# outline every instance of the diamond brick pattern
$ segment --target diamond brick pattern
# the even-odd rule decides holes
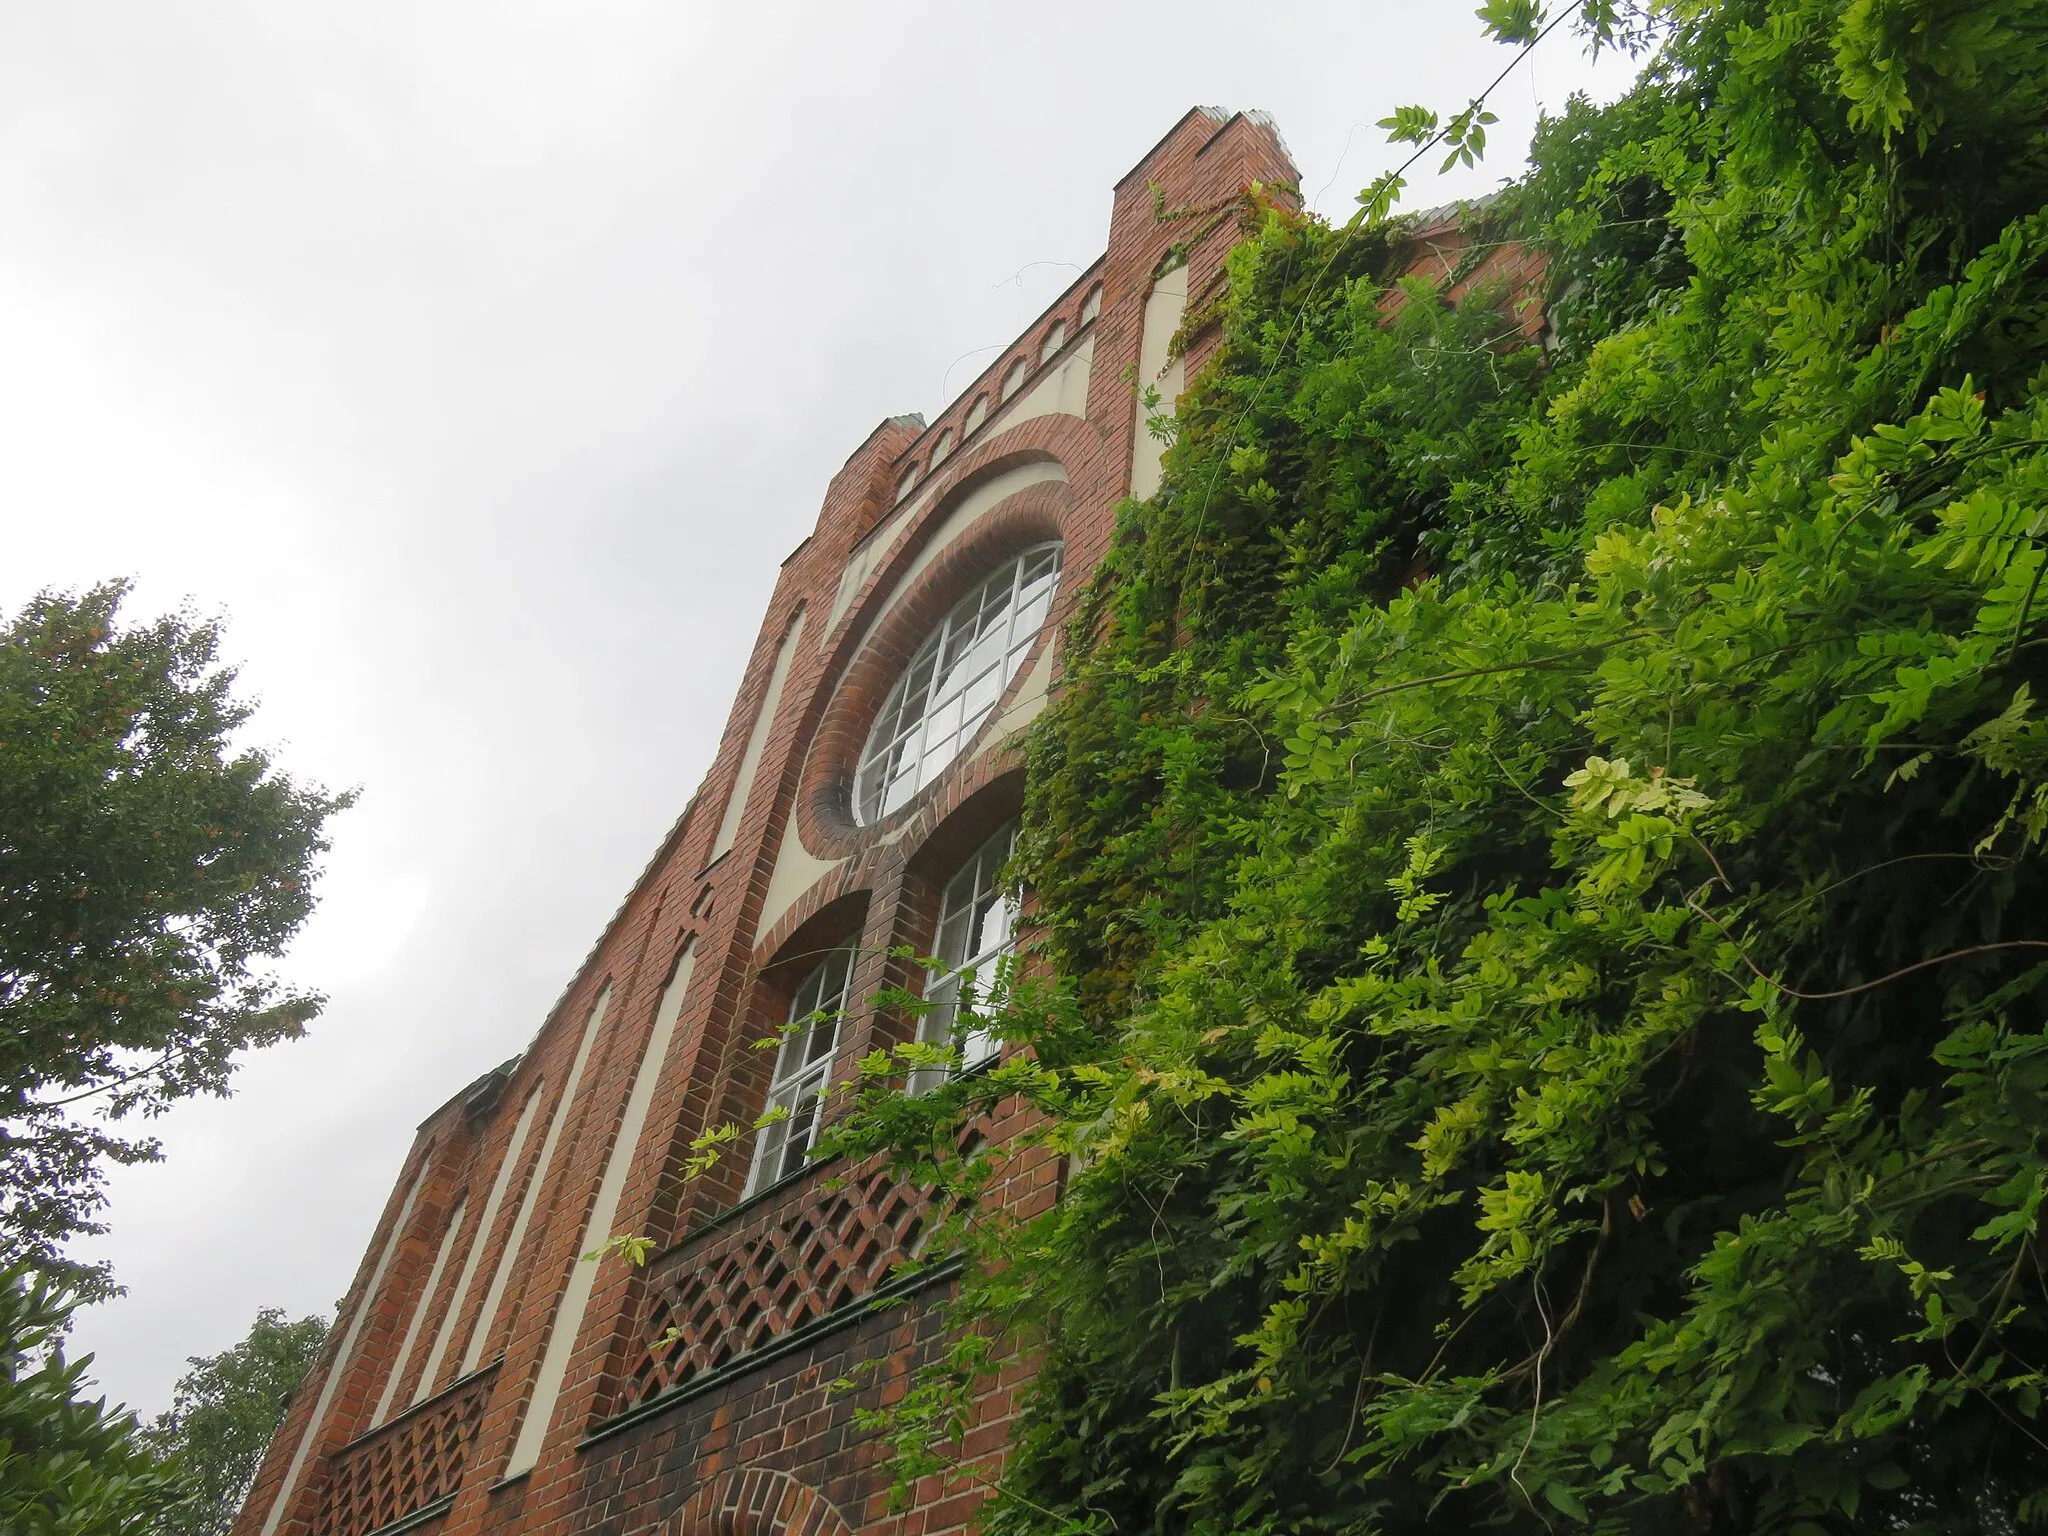
[[[682,1245],[654,1267],[638,1333],[639,1347],[626,1378],[623,1407],[631,1407],[720,1366],[871,1293],[901,1260],[913,1256],[935,1217],[925,1193],[901,1183],[882,1166],[841,1181],[819,1176],[798,1180],[732,1221]]]
[[[496,1369],[491,1366],[340,1450],[321,1490],[311,1527],[312,1536],[365,1536],[412,1514],[459,1487],[468,1452],[485,1410]]]

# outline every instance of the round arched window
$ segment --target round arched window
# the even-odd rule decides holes
[[[950,764],[992,710],[1019,667],[1050,610],[1061,567],[1062,545],[1051,542],[1028,548],[991,573],[958,602],[919,647],[887,697],[871,731],[854,779],[854,811],[857,822],[868,825],[897,810]]]

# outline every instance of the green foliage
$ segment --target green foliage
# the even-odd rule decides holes
[[[159,1536],[227,1536],[256,1475],[260,1462],[300,1383],[315,1362],[328,1333],[328,1321],[315,1315],[290,1323],[281,1309],[261,1309],[244,1341],[213,1357],[189,1357],[190,1370],[176,1385],[172,1406],[143,1432],[144,1443],[182,1475],[192,1494],[190,1502],[161,1512],[148,1528]]]
[[[90,1356],[67,1362],[60,1346],[78,1298],[60,1282],[21,1265],[0,1270],[0,1530],[15,1536],[123,1536],[150,1527],[151,1520],[179,1518],[188,1496],[180,1480],[148,1451],[130,1414],[81,1397]]]
[[[0,631],[0,1256],[27,1256],[55,1268],[66,1237],[95,1230],[103,1164],[153,1158],[155,1144],[116,1136],[105,1123],[126,1115],[149,1115],[192,1093],[225,1093],[235,1052],[301,1034],[323,999],[282,987],[257,965],[280,952],[309,914],[324,821],[353,798],[302,787],[275,773],[264,753],[231,745],[251,710],[232,696],[233,673],[217,665],[218,629],[175,615],[144,627],[116,627],[125,586],[114,583],[75,597],[44,593]],[[78,1104],[100,1111],[98,1120],[79,1119]],[[98,1271],[73,1271],[103,1287]]]
[[[944,1461],[997,1336],[1028,1329],[1044,1356],[990,1531],[2013,1532],[2048,1514],[2048,1292],[2039,1219],[2048,1190],[2048,592],[2048,12],[2026,0],[1680,0],[1659,10],[1656,52],[1630,97],[1545,124],[1528,180],[1467,222],[1478,252],[1518,238],[1548,254],[1546,346],[1532,344],[1508,293],[1475,288],[1456,306],[1405,270],[1399,221],[1337,229],[1277,215],[1233,256],[1220,356],[1184,401],[1160,494],[1126,512],[1069,637],[1067,686],[1036,732],[1021,856],[1058,988],[1016,998],[1005,1028],[1034,1052],[918,1100],[868,1093],[837,1145],[893,1148],[906,1169],[970,1193],[1005,1152],[947,1155],[958,1121],[1006,1094],[1032,1101],[1075,1170],[1055,1209],[973,1223],[958,1342],[890,1421],[906,1471]],[[1490,4],[1487,21],[1517,40],[1539,23],[1531,8]],[[1603,7],[1579,19],[1596,37],[1647,24]]]

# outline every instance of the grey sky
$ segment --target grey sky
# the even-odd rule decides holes
[[[11,610],[38,587],[133,575],[137,618],[190,600],[224,615],[266,741],[292,773],[365,792],[337,826],[320,908],[287,969],[333,999],[311,1039],[251,1060],[231,1101],[194,1103],[158,1123],[169,1160],[117,1177],[105,1253],[130,1291],[81,1323],[104,1386],[147,1412],[164,1406],[185,1357],[234,1343],[260,1305],[324,1311],[344,1289],[415,1124],[475,1074],[521,1049],[707,765],[779,561],[809,529],[827,478],[882,415],[938,407],[1100,250],[1112,184],[1192,104],[1272,111],[1320,208],[1340,214],[1391,155],[1371,122],[1405,100],[1455,108],[1506,61],[1461,4],[1132,4],[711,6],[598,0],[10,4],[0,14],[0,604]],[[1492,163],[1412,190],[1409,207],[1481,190],[1517,169],[1537,102],[1625,85],[1624,65],[1589,66],[1562,32],[1500,91]]]

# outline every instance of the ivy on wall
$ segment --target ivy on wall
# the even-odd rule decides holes
[[[1035,891],[1050,975],[1012,987],[1003,1029],[1034,1049],[917,1100],[898,1094],[904,1060],[876,1057],[839,1148],[890,1147],[914,1174],[974,1193],[1003,1152],[944,1157],[959,1118],[1006,1094],[1030,1098],[1074,1170],[1054,1210],[975,1223],[953,1347],[883,1419],[906,1477],[943,1465],[990,1363],[1020,1337],[1043,1356],[989,1531],[2005,1532],[2048,1514],[2048,1293],[2039,1222],[2048,1182],[2048,272],[2048,11],[2025,0],[1672,0],[1651,10],[1579,12],[1573,25],[1647,50],[1641,84],[1610,108],[1577,104],[1539,130],[1529,177],[1467,220],[1475,257],[1508,240],[1543,251],[1545,335],[1532,341],[1514,291],[1407,280],[1406,225],[1376,216],[1342,229],[1272,211],[1232,257],[1220,352],[1183,402],[1161,492],[1126,509],[1068,640],[1066,688],[1035,732],[1020,871]],[[1528,36],[1544,18],[1498,2],[1481,14],[1506,37]]]

